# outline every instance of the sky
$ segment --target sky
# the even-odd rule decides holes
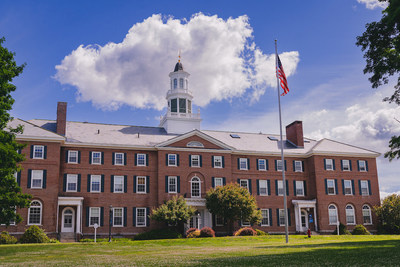
[[[13,81],[18,88],[13,94],[15,101],[11,115],[24,120],[37,119],[56,119],[56,106],[58,101],[68,102],[67,120],[130,125],[158,126],[160,117],[167,110],[165,96],[169,86],[169,75],[178,59],[179,50],[184,69],[191,74],[188,84],[194,96],[194,110],[201,110],[202,129],[272,133],[279,133],[278,107],[274,60],[275,41],[288,81],[290,93],[281,98],[283,126],[299,119],[303,121],[304,136],[315,139],[328,138],[383,153],[387,151],[389,138],[400,133],[400,107],[381,100],[393,92],[394,80],[374,90],[363,72],[366,63],[360,48],[355,45],[357,37],[364,32],[366,23],[380,20],[384,6],[375,0],[245,1],[121,1],[28,1],[1,0],[0,5],[0,35],[6,38],[4,46],[16,53],[17,64],[27,63],[24,72]],[[390,162],[382,156],[377,159],[381,196],[400,191],[400,163],[396,160]]]

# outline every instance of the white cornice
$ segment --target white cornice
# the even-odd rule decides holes
[[[61,137],[53,137],[37,136],[21,135],[17,135],[16,138],[16,140],[21,141],[38,141],[55,142],[61,142],[61,143],[65,141],[65,138]]]

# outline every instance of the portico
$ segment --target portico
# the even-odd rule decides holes
[[[316,211],[316,199],[312,200],[292,200],[294,207],[295,214],[296,232],[306,232],[310,227],[311,222],[314,225],[315,229],[311,229],[317,231],[318,231],[317,216]]]
[[[61,215],[62,220],[61,223],[61,233],[71,233],[82,234],[82,213],[83,197],[58,197],[57,214],[57,222],[59,221],[59,215],[60,207],[62,212]],[[59,233],[59,224],[57,223],[56,230]]]

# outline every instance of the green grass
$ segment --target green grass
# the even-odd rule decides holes
[[[284,236],[272,236],[206,238],[142,241],[100,242],[102,243],[41,244],[0,245],[0,266],[90,266],[94,265],[111,266],[247,266],[370,266],[400,266],[400,236],[314,236],[310,239],[304,236],[289,236],[289,244],[285,243]]]

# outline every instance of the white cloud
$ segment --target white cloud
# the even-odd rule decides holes
[[[357,0],[358,3],[365,4],[368,9],[382,8],[383,9],[387,7],[388,6],[388,2],[381,2],[377,0]]]
[[[228,99],[245,95],[249,97],[249,101],[256,101],[265,91],[267,86],[273,86],[275,81],[275,63],[273,55],[265,55],[253,42],[252,29],[246,16],[224,20],[216,16],[208,16],[200,13],[192,16],[189,21],[170,18],[164,18],[160,15],[154,15],[141,22],[134,25],[121,43],[109,43],[103,46],[96,45],[80,46],[70,54],[66,56],[56,68],[57,72],[55,77],[60,83],[72,85],[77,88],[77,100],[82,101],[91,101],[94,105],[103,109],[114,110],[123,105],[128,105],[139,108],[151,108],[162,109],[166,104],[165,95],[169,87],[168,72],[172,71],[177,59],[177,50],[182,49],[182,61],[185,69],[191,74],[189,86],[195,97],[195,105],[204,106],[213,101]],[[299,59],[298,51],[282,53],[281,58],[288,77],[295,72]]]

